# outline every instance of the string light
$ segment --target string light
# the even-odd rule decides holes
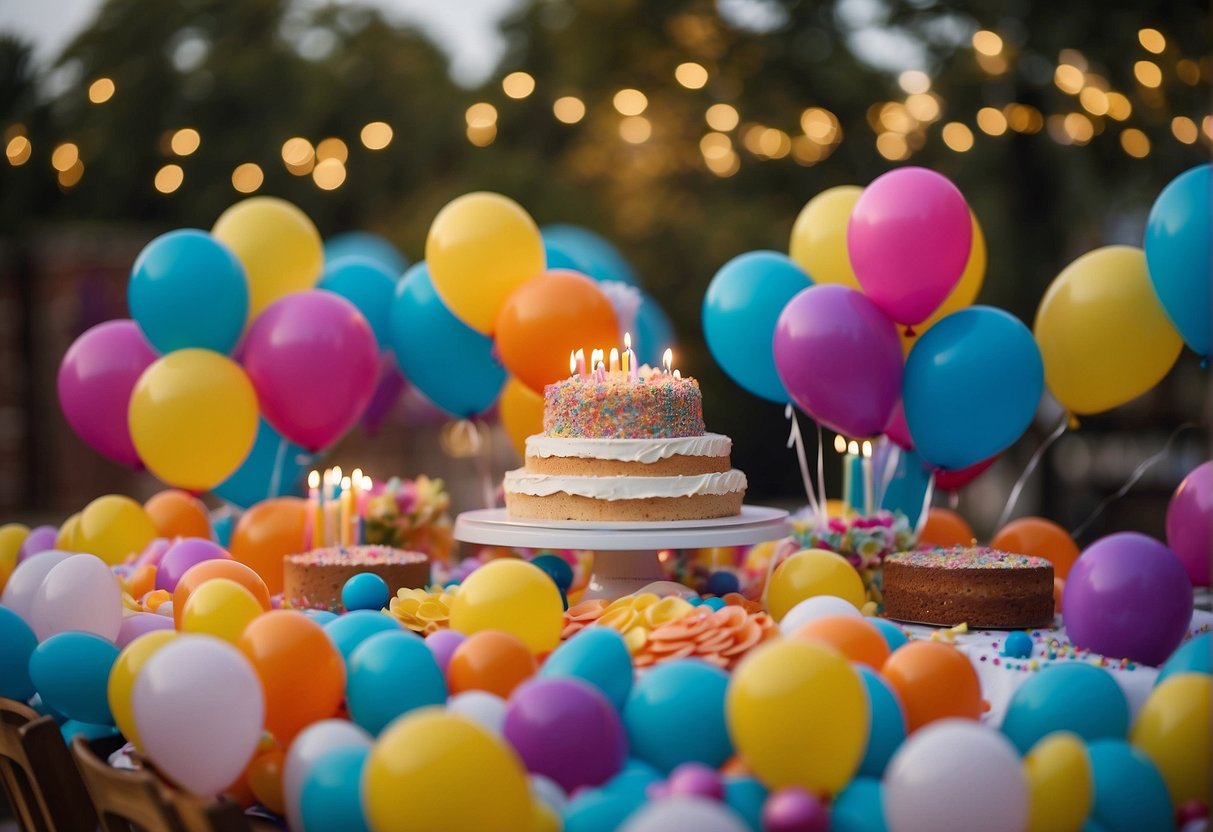
[[[564,96],[557,99],[553,104],[553,114],[558,121],[567,124],[574,124],[579,122],[584,118],[586,110],[584,103],[578,98],[574,96]]]
[[[902,161],[908,158],[910,154],[909,146],[904,135],[894,132],[885,132],[878,135],[876,141],[876,147],[881,156],[891,161]]]
[[[719,132],[714,132],[704,135],[699,142],[700,151],[705,160],[722,159],[734,152],[730,138],[726,134]]]
[[[908,96],[905,102],[905,106],[910,115],[920,122],[931,123],[938,119],[941,113],[941,107],[937,97],[928,93],[915,93]]]
[[[1128,119],[1132,113],[1132,105],[1128,98],[1124,95],[1118,92],[1109,92],[1106,97],[1108,106],[1107,115],[1111,118],[1118,121],[1124,121]]]
[[[516,71],[507,75],[502,81],[502,87],[506,96],[513,99],[524,99],[532,94],[536,85],[535,79],[530,74],[523,71]]]
[[[820,144],[832,144],[839,140],[841,133],[840,123],[835,115],[828,110],[818,107],[810,107],[803,111],[800,118],[800,126],[806,137]]]
[[[987,30],[978,30],[972,37],[972,43],[974,50],[983,55],[990,56],[997,56],[1003,51],[1004,45],[1003,39],[997,33]]]
[[[493,105],[486,102],[478,102],[469,106],[465,114],[466,125],[470,128],[485,128],[495,126],[498,114],[496,109]]]
[[[311,173],[315,165],[315,150],[310,141],[301,137],[293,137],[285,141],[281,150],[281,157],[288,171],[297,176],[305,176]]]
[[[739,112],[730,104],[719,103],[711,106],[705,111],[705,121],[714,131],[729,132],[736,128],[739,123]]]
[[[1141,60],[1134,63],[1134,75],[1138,82],[1143,86],[1149,88],[1156,88],[1161,85],[1162,77],[1161,70],[1158,65],[1151,61]]]
[[[652,124],[645,116],[634,115],[623,118],[619,124],[619,133],[622,139],[631,144],[642,144],[650,138],[652,133]]]
[[[77,145],[71,142],[66,142],[59,145],[52,151],[51,162],[53,168],[61,173],[68,171],[76,164],[79,159],[79,151]]]
[[[264,182],[264,175],[260,166],[254,163],[241,163],[234,169],[231,179],[233,188],[240,193],[252,193],[258,190]]]
[[[1180,80],[1187,85],[1194,86],[1200,82],[1200,68],[1197,62],[1187,58],[1179,60],[1176,65],[1176,73]]]
[[[84,165],[82,161],[77,158],[72,166],[66,170],[58,172],[57,178],[59,185],[65,190],[75,186],[82,178],[84,171]]]
[[[1094,115],[1101,116],[1107,114],[1109,109],[1109,103],[1107,94],[1101,90],[1093,86],[1087,86],[1079,93],[1079,101],[1081,105],[1085,110]]]
[[[20,166],[28,162],[32,154],[32,144],[26,136],[22,135],[15,135],[9,139],[6,145],[6,156],[11,166],[15,167]]]
[[[486,147],[493,143],[497,135],[497,128],[495,122],[486,125],[478,126],[469,125],[467,128],[467,137],[470,143],[477,147]]]
[[[1066,133],[1076,144],[1083,145],[1089,142],[1094,136],[1094,126],[1089,118],[1081,113],[1074,112],[1066,115],[1063,121],[1063,126]]]
[[[1190,145],[1195,143],[1199,136],[1199,131],[1195,122],[1191,119],[1185,116],[1177,116],[1172,119],[1171,124],[1171,130],[1176,139],[1182,143]]]
[[[982,107],[976,115],[977,126],[985,133],[992,136],[999,136],[1005,134],[1008,126],[1006,118],[1002,111],[992,107]]]
[[[688,89],[700,89],[705,86],[709,78],[708,71],[700,64],[693,62],[684,62],[675,69],[675,78],[679,84]]]
[[[928,74],[920,70],[905,70],[898,77],[898,84],[905,93],[913,95],[927,93],[930,89],[932,83]]]
[[[346,181],[346,170],[343,162],[335,158],[327,158],[319,161],[312,172],[312,178],[317,187],[326,191],[331,191],[340,187]]]
[[[1061,63],[1057,67],[1054,74],[1054,83],[1063,93],[1078,94],[1085,84],[1085,76],[1083,70],[1072,64]]]
[[[729,150],[729,152],[718,157],[705,158],[705,164],[712,173],[718,177],[723,178],[727,178],[736,174],[740,169],[740,157],[735,151]]]
[[[155,189],[160,192],[166,194],[172,193],[179,189],[184,179],[184,172],[180,165],[174,164],[167,164],[160,168],[155,175],[154,182]]]
[[[339,138],[333,137],[322,139],[316,146],[315,153],[318,162],[326,160],[333,159],[344,165],[348,160],[348,147],[344,141]]]
[[[1160,54],[1166,49],[1166,39],[1159,30],[1152,28],[1143,28],[1138,33],[1139,42],[1146,51],[1156,54]]]
[[[648,105],[647,96],[638,90],[630,88],[625,88],[617,92],[613,99],[613,105],[620,114],[626,116],[638,116],[645,111]]]
[[[91,103],[96,104],[104,103],[110,100],[114,94],[116,89],[114,81],[107,77],[100,77],[93,81],[88,88],[88,97]]]
[[[200,134],[195,128],[183,128],[174,132],[170,140],[170,147],[173,153],[179,156],[188,156],[195,152],[200,145]]]
[[[967,152],[973,147],[974,139],[972,131],[965,124],[958,122],[949,122],[942,128],[941,135],[946,146],[953,151],[960,153]]]
[[[765,128],[759,135],[758,144],[761,155],[771,159],[779,159],[787,156],[791,150],[791,139],[784,131],[774,128]]]
[[[393,136],[393,130],[386,122],[376,121],[365,124],[360,133],[360,140],[367,149],[374,150],[381,150],[385,148],[391,143]]]
[[[1135,128],[1129,128],[1120,133],[1120,144],[1125,153],[1134,158],[1144,158],[1150,154],[1150,141],[1143,131]]]

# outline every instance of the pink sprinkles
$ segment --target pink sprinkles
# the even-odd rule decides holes
[[[701,390],[696,379],[657,374],[642,382],[633,382],[617,377],[599,383],[591,379],[570,378],[544,387],[544,431],[547,436],[601,438],[671,438],[703,435],[704,431]]]
[[[297,564],[323,566],[333,565],[338,566],[366,566],[386,564],[412,564],[425,560],[426,556],[421,553],[396,549],[387,546],[365,545],[347,548],[333,547],[318,549],[306,553],[288,556],[290,561]]]
[[[886,563],[897,563],[917,567],[929,567],[955,569],[1030,569],[1051,567],[1050,562],[1044,558],[1008,553],[986,547],[957,546],[950,549],[941,550],[937,549],[895,553],[886,558]]]

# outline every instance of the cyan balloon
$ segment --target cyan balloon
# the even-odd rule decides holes
[[[890,511],[899,511],[905,515],[911,528],[916,528],[924,508],[927,492],[931,485],[931,472],[929,467],[916,451],[898,448],[890,442],[884,444],[885,452],[874,454],[872,468],[874,477],[884,477],[887,464],[892,468],[892,474],[882,497],[880,507]],[[892,462],[888,462],[890,454],[897,456]]]
[[[752,777],[726,777],[724,783],[725,803],[739,815],[753,832],[763,832],[762,815],[762,808],[768,796],[768,790],[757,780]]]
[[[1181,673],[1202,673],[1206,675],[1213,675],[1213,634],[1205,632],[1188,640],[1181,645],[1162,666],[1155,681],[1155,687],[1170,676]]]
[[[574,269],[599,281],[619,281],[635,286],[640,285],[635,271],[612,243],[597,233],[585,228],[570,224],[555,224],[542,227],[541,232],[546,250],[558,252],[575,264]],[[549,260],[548,268],[555,268]]]
[[[576,260],[562,249],[545,239],[544,244],[546,266],[547,270],[562,269],[582,272],[582,264]]]
[[[29,660],[38,643],[35,635],[29,625],[15,612],[4,606],[0,606],[0,697],[24,702],[34,695],[35,688],[29,674]]]
[[[875,670],[864,665],[854,664],[855,668],[861,675],[867,689],[871,720],[866,750],[857,775],[879,779],[883,774],[888,762],[906,737],[906,722],[901,704],[896,694]]]
[[[377,735],[396,718],[417,708],[445,703],[447,696],[446,682],[433,654],[422,639],[413,633],[398,630],[374,634],[352,651],[347,663],[346,698],[351,720],[373,735]]]
[[[636,314],[636,331],[632,333],[634,349],[640,362],[648,364],[653,367],[660,367],[663,351],[676,342],[676,335],[671,321],[656,300],[642,290],[641,294],[642,300]]]
[[[917,451],[931,464],[950,470],[961,469],[1001,452],[1018,440],[1030,424],[1043,392],[1044,371],[1039,349],[1028,327],[1004,310],[975,305],[945,317],[919,337],[906,362],[903,380],[903,399],[907,423]]]
[[[1048,734],[1061,730],[1073,732],[1088,743],[1101,739],[1124,739],[1128,731],[1130,719],[1129,705],[1124,692],[1108,670],[1080,662],[1053,663],[1032,675],[1013,693],[1000,729],[1023,755]]]
[[[226,354],[234,348],[244,329],[249,309],[249,291],[243,265],[229,249],[207,232],[195,229],[179,229],[162,234],[144,247],[133,265],[128,285],[128,303],[131,314],[150,343],[162,354],[185,348],[198,347]]]
[[[1145,754],[1122,740],[1105,739],[1091,742],[1088,746],[1095,792],[1091,818],[1108,832],[1138,832],[1142,830],[1165,830],[1174,828],[1172,808],[1165,782],[1155,766]]]
[[[813,284],[810,276],[786,255],[773,251],[752,251],[737,256],[724,265],[713,278],[704,297],[702,315],[705,338],[713,357],[732,379],[749,392],[777,403],[786,403],[791,399],[777,373],[772,345],[777,320],[787,303],[801,291]]]
[[[108,701],[107,686],[110,672],[119,654],[119,649],[111,642],[93,633],[70,631],[56,634],[39,644],[30,657],[29,674],[43,701],[50,707],[72,719],[91,724],[114,723]]]
[[[301,494],[305,473],[317,463],[320,457],[285,439],[262,416],[259,420],[258,430],[251,450],[238,469],[212,490],[215,495],[241,508],[248,508],[258,502],[276,497]]]
[[[725,697],[730,677],[724,671],[702,662],[691,660],[678,660],[659,664],[634,683],[624,711],[624,721],[632,754],[667,774],[684,762],[698,762],[715,768],[723,764],[734,752],[725,718]]]
[[[360,789],[362,773],[371,748],[367,746],[333,748],[316,760],[304,778],[301,790],[300,808],[305,832],[326,832],[330,830],[343,830],[347,832],[370,832],[363,810]]]
[[[367,232],[355,231],[335,235],[324,242],[324,256],[325,264],[346,256],[356,255],[367,257],[381,264],[398,279],[410,265],[407,259],[396,246],[381,236]]]
[[[1189,347],[1202,356],[1208,356],[1213,348],[1213,315],[1210,311],[1213,306],[1213,165],[1205,164],[1189,170],[1170,182],[1156,199],[1148,217],[1143,243],[1151,282],[1167,315]]]
[[[884,816],[884,805],[883,788],[880,780],[867,777],[856,777],[836,798],[830,808],[830,828],[832,832],[888,832]]]
[[[390,313],[392,300],[399,275],[375,260],[362,255],[348,255],[326,262],[324,273],[317,287],[333,292],[349,300],[363,315],[370,325],[381,350],[390,349]]]
[[[425,263],[418,263],[408,270],[397,286],[391,310],[391,340],[401,372],[423,394],[442,409],[457,417],[468,417],[486,410],[497,398],[507,379],[506,369],[493,356],[493,341],[460,321],[443,303],[434,288]]]
[[[545,661],[539,673],[539,677],[567,677],[578,678],[598,688],[612,703],[618,711],[623,711],[632,687],[633,666],[626,643],[618,632],[608,627],[592,627],[584,630],[559,646]]]

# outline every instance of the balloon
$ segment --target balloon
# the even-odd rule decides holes
[[[349,657],[346,691],[347,706],[352,720],[373,735],[378,735],[389,724],[401,715],[422,707],[444,704],[448,690],[441,669],[421,638],[397,628],[396,630],[374,635],[357,647]]]
[[[858,775],[880,779],[890,759],[905,739],[907,734],[905,715],[897,695],[877,671],[868,666],[857,664],[855,666],[865,685],[870,714],[870,725],[865,752],[858,771]]]
[[[341,592],[341,602],[347,611],[357,611],[361,610],[380,611],[388,607],[391,595],[387,582],[374,572],[361,572],[348,579],[343,586]]]
[[[510,377],[502,391],[499,402],[499,412],[502,425],[520,459],[525,459],[525,448],[526,438],[543,432],[543,397],[532,390],[516,378]]]
[[[635,325],[636,329],[633,333],[633,348],[640,363],[648,365],[659,368],[663,351],[676,341],[673,325],[666,313],[652,297],[641,291],[641,303],[636,314]]]
[[[1201,673],[1213,676],[1213,635],[1207,632],[1191,638],[1182,644],[1162,666],[1155,680],[1155,686],[1173,675],[1184,673]]]
[[[326,264],[348,256],[359,256],[368,258],[380,264],[395,276],[401,275],[408,267],[408,260],[393,243],[381,236],[363,231],[352,231],[333,236],[324,241],[323,247],[324,259]]]
[[[145,663],[161,648],[178,637],[177,633],[170,630],[162,630],[148,633],[137,638],[125,647],[117,656],[108,675],[107,688],[107,701],[114,722],[122,734],[138,748],[143,744],[136,728],[132,699],[135,682]]]
[[[541,228],[545,249],[564,258],[568,265],[559,265],[549,260],[547,268],[571,268],[589,276],[598,281],[616,281],[635,286],[639,286],[639,280],[632,267],[610,241],[596,232],[571,224],[552,224]]]
[[[902,449],[892,442],[878,439],[873,450],[872,467],[878,490],[883,480],[884,484],[878,508],[890,512],[904,514],[909,528],[917,528],[921,520],[934,475],[930,467],[916,451]],[[855,502],[862,500],[862,476],[852,476],[852,496],[858,497]],[[852,474],[862,474],[861,461],[856,457],[852,463]]]
[[[796,604],[787,612],[779,623],[781,634],[788,638],[809,622],[821,619],[844,616],[862,618],[862,614],[854,604],[849,601],[833,595],[816,595],[808,598]]]
[[[540,678],[578,678],[598,688],[619,711],[623,712],[633,685],[633,664],[626,644],[621,634],[609,627],[591,627],[583,630],[559,646],[544,662],[539,671]],[[663,731],[669,728],[665,725]]]
[[[119,732],[111,725],[90,724],[75,720],[66,720],[59,726],[60,732],[64,742],[69,745],[77,735],[83,735],[86,741],[90,742],[114,737]]]
[[[369,610],[358,610],[338,616],[323,626],[327,635],[342,655],[347,664],[358,647],[373,636],[387,632],[397,632],[402,629],[398,621],[392,616]]]
[[[832,187],[817,194],[803,207],[792,228],[789,250],[790,257],[819,284],[840,284],[856,290],[862,290],[852,268],[847,246],[847,229],[852,211],[862,192],[860,187],[852,185]]]
[[[450,628],[469,635],[485,630],[498,630],[516,636],[534,653],[546,653],[558,646],[563,625],[563,605],[559,590],[543,571],[527,562],[514,559],[498,559],[480,566],[461,584],[450,609]]]
[[[1151,286],[1143,250],[1126,246],[1110,246],[1090,251],[1066,267],[1049,286],[1037,310],[1034,332],[1044,362],[1045,380],[1050,391],[1064,407],[1076,414],[1098,413],[1116,407],[1150,390],[1166,375],[1182,350],[1182,340],[1165,314]]]
[[[880,631],[866,619],[846,615],[819,618],[804,624],[794,632],[793,637],[799,640],[825,644],[835,649],[852,662],[878,671],[891,654],[888,645]]]
[[[910,737],[890,761],[884,780],[885,814],[891,832],[937,832],[941,830],[981,830],[991,832],[1022,832],[1028,820],[1028,785],[1017,754],[1009,742],[993,729],[965,720],[944,720]]]
[[[919,534],[919,544],[945,548],[956,546],[972,546],[976,538],[976,534],[966,520],[953,510],[933,505],[928,511],[927,521]]]
[[[372,437],[378,432],[387,416],[393,412],[399,399],[408,386],[398,367],[394,354],[390,350],[390,342],[389,351],[381,353],[378,375],[372,396],[360,419],[360,426]]]
[[[497,737],[502,737],[507,709],[507,702],[501,697],[483,690],[468,690],[451,697],[446,704],[447,711],[470,719],[491,732]]]
[[[0,603],[16,614],[28,624],[31,620],[31,609],[35,596],[45,577],[54,566],[74,555],[70,552],[53,549],[31,556],[17,565],[0,595]]]
[[[528,829],[533,810],[526,774],[513,752],[483,728],[468,720],[433,707],[412,713],[394,723],[372,748],[362,780],[363,807],[372,830],[424,829],[433,832],[455,832],[459,830],[507,831]]]
[[[830,826],[828,810],[816,796],[798,787],[785,788],[771,794],[763,808],[764,828],[770,832],[827,832]]]
[[[392,301],[401,272],[390,270],[371,258],[355,255],[327,261],[324,273],[316,288],[329,291],[346,299],[359,310],[370,326],[381,350],[391,349],[390,318]]]
[[[16,562],[19,563],[36,554],[54,548],[58,533],[58,529],[50,525],[37,526],[30,530],[21,543],[18,552]],[[0,585],[0,591],[4,587]]]
[[[1065,579],[1079,555],[1079,549],[1068,532],[1056,523],[1043,518],[1023,517],[1011,522],[997,532],[990,544],[992,548],[1014,553],[1045,558],[1053,564],[1056,576]]]
[[[181,631],[214,636],[232,644],[238,644],[241,634],[251,622],[265,611],[253,593],[236,581],[225,578],[212,578],[199,586],[189,595],[182,613]]]
[[[370,325],[356,307],[344,298],[327,291],[319,290],[291,295],[272,304],[251,324],[243,348],[243,363],[257,395],[263,415],[282,436],[314,452],[328,446],[342,437],[359,419],[370,400],[378,376],[379,349]]]
[[[1213,539],[1208,532],[1213,525],[1213,462],[1205,462],[1189,473],[1175,491],[1169,503],[1166,516],[1167,544],[1179,557],[1194,586],[1210,587],[1210,563],[1213,559]]]
[[[1165,313],[1188,345],[1201,356],[1208,356],[1213,346],[1209,309],[1213,307],[1213,243],[1210,230],[1213,226],[1213,199],[1210,194],[1213,183],[1213,166],[1205,164],[1188,170],[1170,182],[1154,202],[1147,221],[1143,245],[1152,286]]]
[[[919,337],[906,362],[902,393],[908,425],[917,451],[928,461],[942,468],[961,469],[999,453],[1017,441],[1032,421],[1043,390],[1043,372],[1039,352],[1029,330],[1011,314],[991,307],[973,306],[948,316]]]
[[[173,631],[174,625],[173,620],[165,615],[150,613],[133,613],[125,616],[114,643],[121,649],[125,649],[132,641],[141,636],[152,632]]]
[[[408,270],[396,287],[390,315],[391,342],[402,373],[424,395],[448,413],[466,418],[488,409],[496,399],[508,375],[494,354],[492,340],[461,321],[446,307],[436,291],[425,263],[418,263]]]
[[[172,605],[174,625],[180,630],[183,625],[185,608],[191,595],[205,582],[215,579],[226,579],[242,586],[256,599],[262,611],[267,611],[272,607],[268,588],[259,575],[243,563],[228,559],[204,560],[190,567],[177,582],[173,591]]]
[[[772,345],[777,322],[786,305],[800,292],[813,283],[811,277],[789,258],[774,251],[751,251],[735,257],[719,269],[709,285],[701,308],[705,339],[714,358],[731,378],[750,393],[778,403],[786,403],[790,398],[777,372]]]
[[[608,350],[620,342],[619,324],[609,299],[592,279],[575,272],[552,270],[524,282],[506,298],[495,323],[496,345],[502,362],[512,375],[538,393],[547,385],[569,376],[569,353],[583,347],[588,357],[593,348]]]
[[[671,830],[695,830],[699,832],[748,832],[747,827],[740,817],[730,808],[720,802],[701,797],[687,796],[674,796],[649,803],[628,818],[625,824],[620,827],[620,832],[667,832]]]
[[[1120,657],[1155,666],[1163,664],[1187,634],[1193,608],[1191,583],[1178,557],[1161,543],[1139,533],[1123,532],[1104,537],[1085,549],[1073,566],[1067,579],[1063,596],[1064,620],[1068,636],[1075,645],[1107,656]]]
[[[782,620],[793,607],[808,598],[825,595],[839,597],[858,608],[865,602],[866,598],[861,578],[852,566],[838,554],[821,549],[806,549],[792,555],[777,566],[771,576],[766,589],[766,604],[768,612],[778,621]]]
[[[231,250],[244,266],[249,292],[249,320],[254,321],[271,304],[287,294],[311,289],[320,277],[323,266],[323,251],[320,236],[312,222],[302,211],[292,204],[276,197],[258,196],[239,201],[221,213],[211,231],[212,235]]]
[[[620,792],[604,789],[588,789],[581,792],[569,802],[562,814],[565,832],[615,832],[635,812],[644,805],[646,798],[644,793]]]
[[[917,334],[921,335],[944,317],[969,306],[975,301],[982,287],[987,263],[987,254],[984,235],[975,215],[971,213],[972,231],[972,242],[965,268],[956,284],[940,306],[935,309],[926,320],[917,325]],[[901,333],[900,336],[903,352],[908,355],[915,342],[915,336]]]
[[[533,653],[520,639],[508,633],[494,630],[485,630],[472,635],[456,648],[451,657],[447,670],[447,680],[450,692],[454,694],[469,690],[485,690],[506,699],[521,682],[537,673],[537,663]]]
[[[484,334],[492,333],[500,309],[512,291],[544,269],[543,241],[533,220],[521,206],[509,198],[491,192],[474,192],[456,198],[439,211],[429,230],[426,243],[426,259],[436,289],[444,304],[467,325]]]
[[[1124,739],[1129,725],[1129,706],[1124,693],[1109,672],[1099,667],[1077,662],[1055,663],[1044,667],[1016,689],[1010,700],[1001,729],[1023,754],[1047,735],[1057,731],[1072,732],[1087,742],[1105,738]]]
[[[2,591],[17,563],[20,550],[29,532],[28,527],[15,523],[0,525],[0,589]]]
[[[725,698],[730,678],[723,670],[695,660],[674,660],[660,663],[635,680],[623,712],[624,721],[632,754],[667,774],[683,763],[696,762],[719,768],[734,752],[725,717]]]
[[[304,832],[322,832],[339,829],[349,832],[369,832],[360,792],[361,779],[370,751],[368,747],[353,746],[334,749],[316,761],[301,785],[300,813]]]
[[[1048,832],[1080,829],[1090,812],[1093,800],[1091,765],[1085,745],[1076,735],[1062,731],[1048,735],[1041,740],[1024,756],[1023,765],[1029,793],[1029,814],[1027,828],[1029,832]]]
[[[158,493],[144,503],[144,510],[152,523],[157,537],[166,538],[184,537],[211,538],[211,529],[209,517],[206,507],[201,501],[184,491],[169,489]]]
[[[935,471],[935,487],[946,492],[956,492],[974,480],[987,470],[996,462],[998,457],[994,455],[986,459],[960,469],[951,470],[939,469]]]
[[[778,376],[794,402],[822,425],[851,437],[873,436],[883,431],[902,388],[902,359],[894,325],[866,296],[850,288],[834,285],[819,285],[803,290],[790,301],[779,316],[774,333],[773,352]]]
[[[280,814],[284,811],[282,780],[285,752],[280,748],[275,748],[258,755],[252,760],[245,773],[245,778],[256,801],[276,814]]]
[[[1108,832],[1136,832],[1140,830],[1163,830],[1173,828],[1172,808],[1164,780],[1150,760],[1145,754],[1120,740],[1099,740],[1088,745],[1095,793],[1091,819]]]
[[[871,617],[864,618],[881,633],[889,647],[890,652],[896,651],[907,644],[909,640],[905,632],[900,625],[887,619]]]
[[[445,676],[454,652],[466,639],[463,634],[447,629],[439,629],[425,637],[426,646],[431,650],[440,668]]]
[[[95,555],[108,564],[116,564],[141,551],[156,537],[156,530],[150,518],[139,503],[127,497],[119,495],[107,495],[94,500],[81,512],[73,542],[78,549]]]
[[[370,748],[372,740],[363,729],[344,719],[331,719],[314,723],[298,735],[288,748],[283,776],[283,794],[289,828],[296,830],[304,828],[300,807],[300,802],[305,782],[314,766],[334,753],[347,748]]]
[[[144,664],[135,681],[132,699],[136,728],[146,754],[162,773],[195,795],[216,795],[240,777],[256,750],[261,734],[264,702],[257,676],[243,655],[233,646],[212,637],[185,635],[160,648]]]
[[[43,701],[48,706],[72,719],[93,724],[110,724],[114,721],[107,699],[106,688],[108,678],[120,651],[109,641],[89,632],[61,632],[46,639],[35,648],[29,659],[29,676]]]
[[[110,642],[116,638],[121,624],[123,609],[121,591],[115,578],[103,561],[92,555],[78,553],[53,566],[47,573],[33,596],[29,614],[29,622],[40,642],[56,634],[71,631],[81,631],[95,634]],[[85,720],[92,722],[104,720]]]
[[[835,799],[830,808],[830,829],[834,832],[887,832],[884,811],[884,792],[881,781],[866,777],[856,777]]]
[[[24,702],[34,695],[36,689],[29,676],[29,665],[30,657],[38,644],[38,640],[31,628],[16,612],[0,604],[0,697]]]
[[[243,331],[249,309],[249,289],[242,264],[228,248],[205,231],[185,228],[170,231],[155,238],[142,249],[132,268],[126,294],[131,314],[152,346],[162,354],[185,348],[202,348],[225,354],[231,353]]]
[[[130,320],[111,320],[94,326],[78,337],[63,357],[57,376],[58,399],[66,420],[85,443],[104,456],[132,468],[141,468],[140,457],[132,440],[127,418],[129,400],[140,376],[158,357],[144,338],[135,322]]]
[[[1130,737],[1131,742],[1152,760],[1167,785],[1172,805],[1178,807],[1189,801],[1199,801],[1207,806],[1210,802],[1211,763],[1210,736],[1210,715],[1213,702],[1213,680],[1206,674],[1188,673],[1172,676],[1154,688],[1135,720]]]
[[[238,647],[251,663],[264,691],[265,711],[265,727],[279,742],[287,743],[311,723],[334,716],[338,711],[345,694],[346,672],[341,655],[326,636],[322,627],[298,612],[287,610],[273,610],[255,618],[245,627],[238,640]],[[205,585],[195,591],[195,595],[204,589]]]
[[[302,491],[304,475],[320,458],[286,439],[273,428],[265,418],[260,418],[253,446],[244,460],[234,472],[211,490],[214,494],[227,502],[242,508],[249,508],[261,501],[288,495],[298,496]]]
[[[191,568],[201,562],[218,559],[230,559],[228,552],[220,546],[208,539],[198,538],[180,538],[167,549],[157,566],[156,575],[156,588],[172,593],[182,576]]]
[[[259,503],[243,514],[237,524],[230,542],[229,550],[233,558],[251,567],[264,581],[271,594],[277,594],[283,590],[283,557],[303,551],[307,502],[297,497],[282,497]]]
[[[892,653],[881,670],[881,675],[897,694],[905,712],[908,732],[913,733],[929,723],[953,717],[978,720],[983,712],[980,684],[975,670],[964,654],[950,645],[928,641],[913,641]]]

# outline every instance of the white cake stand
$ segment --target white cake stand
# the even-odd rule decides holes
[[[642,522],[565,521],[510,519],[505,508],[468,511],[457,515],[453,537],[462,542],[486,545],[592,550],[595,554],[594,567],[585,598],[617,598],[664,579],[658,556],[659,550],[745,545],[786,537],[790,532],[787,510],[744,505],[740,514],[731,517],[703,520]]]

